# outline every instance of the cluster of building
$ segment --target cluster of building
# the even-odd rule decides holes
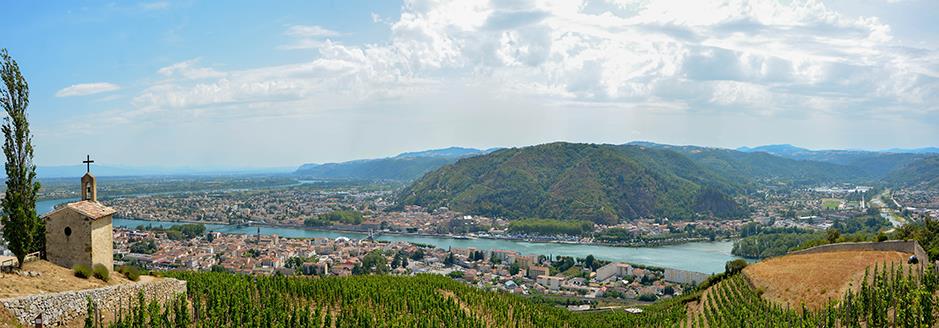
[[[117,210],[121,217],[147,220],[178,221],[234,224],[252,222],[271,224],[302,225],[304,219],[327,213],[338,208],[353,208],[366,210],[387,206],[384,199],[389,195],[389,191],[354,191],[311,190],[304,188],[283,188],[279,189],[230,192],[209,192],[172,195],[152,195],[111,199],[107,203]]]
[[[484,288],[522,294],[539,293],[592,299],[600,297],[637,298],[642,295],[651,295],[657,298],[681,294],[684,285],[702,281],[706,275],[668,269],[660,270],[635,267],[624,263],[610,263],[594,271],[582,264],[560,274],[544,256],[518,254],[514,251],[465,248],[443,249],[416,245],[405,242],[379,242],[366,239],[328,238],[296,239],[274,236],[209,233],[204,237],[182,240],[171,240],[161,231],[146,230],[114,229],[114,239],[116,264],[132,264],[157,269],[218,270],[248,274],[323,275],[345,276],[354,274],[366,255],[378,251],[385,259],[391,274],[435,273],[452,276],[467,283]],[[152,254],[133,253],[133,244],[151,241],[158,246]],[[408,260],[402,265],[391,265],[398,254]]]

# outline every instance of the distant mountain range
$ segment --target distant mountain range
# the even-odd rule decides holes
[[[178,175],[217,175],[240,174],[266,174],[287,173],[291,172],[294,168],[286,167],[256,168],[244,167],[158,167],[136,166],[119,166],[97,165],[93,164],[91,168],[93,174],[98,177],[113,176],[155,176]],[[47,166],[37,166],[37,176],[41,179],[66,178],[77,178],[82,176],[86,171],[86,166],[82,164],[77,165]]]
[[[418,205],[434,208],[444,206],[468,213],[512,218],[535,217],[590,220],[599,223],[612,223],[640,217],[694,218],[700,216],[731,217],[740,215],[744,209],[733,200],[734,196],[755,187],[784,184],[803,185],[826,183],[880,183],[895,186],[939,187],[939,155],[923,153],[904,153],[836,150],[814,151],[787,145],[775,145],[737,150],[692,146],[677,146],[643,142],[634,142],[624,145],[609,145],[558,143],[507,149],[460,160],[428,173],[403,190],[398,198],[401,205]]]
[[[386,180],[409,181],[419,178],[426,173],[437,169],[445,165],[453,163],[462,158],[486,154],[497,149],[495,148],[483,150],[479,149],[456,147],[403,153],[393,157],[386,158],[357,160],[338,163],[314,164],[303,164],[293,173],[304,178],[321,179],[374,180]]]
[[[770,145],[751,148],[743,147],[736,150],[744,152],[761,152],[792,159],[825,162],[855,167],[862,170],[869,178],[880,179],[885,177],[893,171],[903,167],[917,160],[937,155],[939,148],[934,147],[910,149],[901,149],[897,148],[881,151],[851,150],[811,150],[786,144]]]

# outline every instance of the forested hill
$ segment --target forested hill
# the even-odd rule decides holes
[[[338,163],[316,164],[304,164],[296,170],[295,174],[304,178],[321,179],[360,180],[391,180],[408,181],[416,179],[428,172],[457,161],[458,159],[487,153],[492,151],[469,148],[451,147],[449,148],[403,153],[394,157],[375,159],[356,160]]]
[[[933,155],[933,156],[922,158],[911,162],[891,172],[884,180],[894,185],[908,187],[916,187],[933,190],[939,190],[939,155]]]
[[[742,190],[739,184],[697,164],[688,157],[673,151],[635,146],[557,143],[500,150],[487,155],[467,158],[427,174],[402,191],[399,197],[400,203],[436,207],[445,206],[468,213],[514,218],[535,217],[590,220],[598,223],[611,224],[626,219],[651,216],[677,218],[692,218],[698,215],[728,217],[743,216],[744,212],[731,196]]]
[[[687,156],[697,163],[735,181],[754,183],[765,181],[781,182],[793,184],[811,184],[835,182],[867,181],[872,179],[871,175],[862,168],[858,167],[834,163],[806,160],[791,159],[761,151],[739,151],[728,149],[693,146],[678,146],[641,142],[635,142],[629,144],[645,147],[664,149],[675,151]]]

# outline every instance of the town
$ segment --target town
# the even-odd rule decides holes
[[[583,310],[602,304],[627,304],[631,302],[649,302],[678,295],[707,278],[706,274],[673,269],[644,267],[618,262],[607,262],[589,256],[585,258],[559,257],[549,260],[545,255],[521,254],[515,251],[466,248],[443,249],[413,243],[375,241],[368,239],[355,240],[343,237],[335,238],[298,239],[259,235],[227,234],[208,232],[199,224],[189,224],[173,230],[153,229],[115,229],[114,235],[116,266],[130,265],[157,270],[189,270],[230,272],[250,274],[277,275],[343,276],[372,273],[387,273],[401,275],[428,273],[445,275],[481,288],[525,295],[543,295],[571,303],[571,310]]]

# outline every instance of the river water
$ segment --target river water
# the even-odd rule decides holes
[[[524,254],[584,257],[591,254],[600,259],[708,273],[722,272],[726,262],[738,258],[730,253],[733,243],[729,241],[707,242],[697,242],[655,247],[618,247],[594,245],[561,244],[553,243],[535,243],[511,240],[483,239],[466,240],[442,237],[403,235],[381,235],[376,239],[391,241],[403,241],[427,244],[445,249],[474,247],[480,249],[497,249],[512,250]],[[353,239],[365,238],[366,234],[320,230],[311,230],[298,228],[261,226],[241,227],[230,225],[206,224],[206,230],[226,233],[249,234],[257,234],[260,227],[260,234],[296,238],[330,238],[345,237]],[[143,225],[168,227],[180,223],[127,219],[113,219],[113,227],[133,228]],[[77,199],[57,199],[37,202],[37,213],[45,214],[52,210],[56,204],[74,201]]]

